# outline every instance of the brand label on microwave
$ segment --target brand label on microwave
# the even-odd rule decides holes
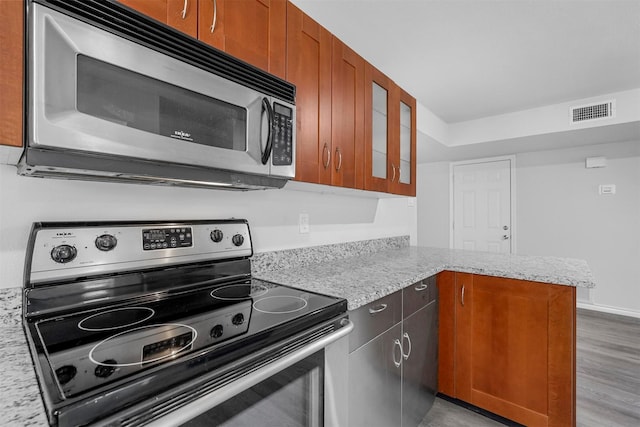
[[[194,139],[192,138],[190,133],[182,131],[183,130],[174,130],[173,134],[169,135],[173,138],[189,141],[194,141]]]

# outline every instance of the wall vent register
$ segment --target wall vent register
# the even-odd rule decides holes
[[[615,117],[615,100],[580,106],[575,106],[570,108],[570,124],[580,123],[588,121],[611,118]]]

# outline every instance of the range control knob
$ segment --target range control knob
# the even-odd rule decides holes
[[[244,241],[244,237],[240,234],[235,234],[232,238],[232,243],[236,246],[240,246],[242,245]]]
[[[75,377],[77,372],[77,368],[72,365],[65,365],[55,370],[56,377],[58,378],[60,385],[64,385],[71,381]]]
[[[242,313],[238,313],[232,317],[232,324],[237,326],[242,324],[244,321],[244,316]]]
[[[221,242],[224,236],[222,231],[218,229],[215,229],[210,233],[210,237],[213,242],[217,243]]]
[[[77,252],[76,248],[73,246],[65,244],[54,247],[51,252],[51,258],[57,263],[67,263],[76,258]]]
[[[223,326],[219,324],[213,327],[210,332],[210,336],[215,339],[221,337],[223,334]]]
[[[102,378],[106,378],[110,376],[115,372],[117,363],[114,359],[109,359],[104,361],[104,365],[98,365],[95,369],[94,373],[96,377]]]
[[[96,238],[95,244],[98,249],[102,251],[109,251],[115,248],[117,244],[117,240],[116,237],[110,234],[104,234]]]

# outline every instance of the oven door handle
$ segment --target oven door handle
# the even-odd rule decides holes
[[[176,410],[148,424],[149,427],[156,427],[179,426],[222,403],[288,367],[324,348],[349,334],[354,328],[354,324],[349,319],[342,319],[342,328],[291,353],[232,382],[182,406]]]

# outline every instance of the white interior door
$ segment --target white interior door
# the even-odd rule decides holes
[[[454,164],[452,168],[453,172],[453,207],[452,211],[453,221],[453,247],[457,249],[502,253],[512,253],[512,229],[511,206],[512,179],[511,175],[512,159],[479,161],[475,163]]]

